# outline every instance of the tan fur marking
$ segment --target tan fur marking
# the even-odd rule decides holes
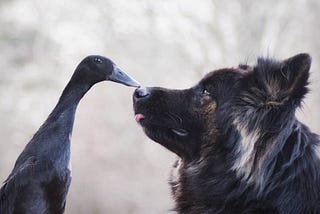
[[[316,147],[315,145],[315,150],[318,157],[320,160],[320,145],[319,143]]]
[[[237,159],[233,168],[237,173],[239,177],[245,176],[244,177],[244,179],[248,179],[250,176],[251,170],[253,166],[254,150],[254,146],[260,135],[260,131],[258,130],[257,130],[252,133],[248,133],[246,127],[240,125],[239,122],[235,122],[237,129],[240,133],[241,137],[241,140],[240,145],[238,150],[239,154],[239,158]]]

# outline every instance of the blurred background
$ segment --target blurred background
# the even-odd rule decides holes
[[[234,0],[225,1],[211,0],[164,0],[160,1],[142,0],[75,0],[61,1],[39,0],[0,0],[0,136],[0,181],[4,181],[12,169],[16,159],[28,141],[44,121],[53,108],[76,66],[86,55],[101,54],[111,58],[124,70],[144,85],[174,88],[186,88],[196,84],[205,73],[218,68],[236,66],[240,63],[254,64],[257,56],[267,56],[284,59],[300,52],[309,52],[313,58],[310,90],[303,108],[298,113],[298,117],[309,125],[313,131],[320,133],[319,93],[320,81],[320,0],[272,0],[264,1],[246,0],[242,1]],[[131,97],[133,89],[110,82],[104,82],[95,86],[82,100],[77,111],[72,143],[72,160],[73,178],[67,202],[66,214],[133,213],[146,214],[170,213],[173,206],[167,181],[171,166],[176,157],[159,145],[148,139],[134,120]]]

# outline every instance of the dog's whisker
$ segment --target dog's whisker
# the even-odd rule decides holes
[[[183,121],[181,117],[176,114],[171,112],[167,112],[167,115],[180,125],[181,125]]]

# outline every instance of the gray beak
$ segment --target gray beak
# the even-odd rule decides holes
[[[123,84],[127,86],[137,87],[141,86],[140,85],[137,81],[132,78],[118,67],[118,66],[114,64],[113,66],[114,68],[112,73],[109,77],[108,80]]]

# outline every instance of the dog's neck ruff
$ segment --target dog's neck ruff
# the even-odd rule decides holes
[[[236,153],[236,157],[237,157],[232,168],[236,173],[238,177],[244,179],[242,180],[251,181],[251,174],[253,166],[255,153],[254,148],[255,144],[258,140],[260,136],[260,131],[261,130],[257,129],[253,132],[248,132],[247,127],[236,120],[234,123],[235,126],[240,135],[240,141],[235,151]]]
[[[291,130],[293,131],[282,132],[280,131],[273,136],[269,136],[267,139],[263,134],[266,132],[257,127],[251,131],[249,131],[247,125],[242,124],[235,119],[234,125],[236,130],[239,132],[240,136],[239,141],[236,146],[234,151],[236,159],[235,160],[232,168],[235,172],[238,178],[239,178],[243,181],[253,185],[258,192],[262,192],[267,185],[268,181],[272,179],[272,175],[274,172],[274,164],[280,151],[281,151],[290,135],[295,131],[299,132],[300,127],[299,123],[294,126],[294,122],[288,124],[287,130]],[[265,149],[258,148],[258,144]],[[296,147],[300,147],[299,145],[295,145]],[[320,147],[319,152],[320,154]]]

